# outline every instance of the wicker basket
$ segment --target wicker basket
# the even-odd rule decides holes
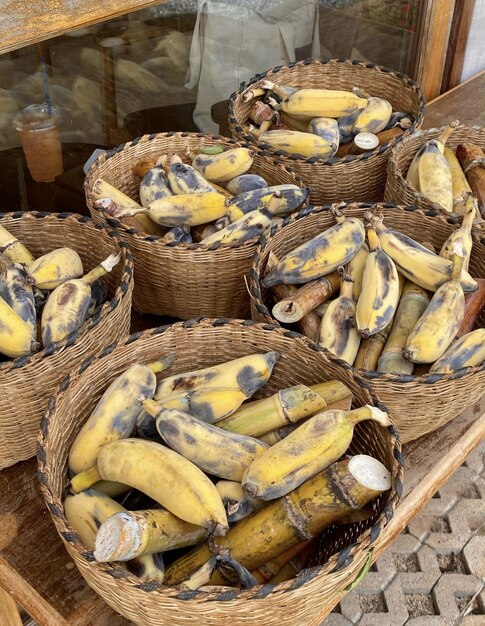
[[[417,438],[442,426],[480,399],[485,390],[485,363],[481,366],[465,368],[452,374],[400,375],[363,371],[358,372],[371,383],[376,393],[389,408],[394,416],[403,443]],[[260,278],[264,275],[269,251],[274,252],[279,257],[336,223],[328,206],[305,211],[286,219],[286,224],[269,241],[261,243],[256,254],[250,278],[250,289],[252,301],[252,316],[255,320],[278,323],[271,315],[272,301],[270,291],[261,287]],[[361,217],[367,209],[384,215],[384,224],[397,229],[421,242],[430,242],[439,250],[449,235],[457,226],[450,225],[443,216],[428,217],[414,207],[400,207],[390,204],[355,204],[343,209],[345,215]],[[476,231],[469,272],[475,277],[485,277],[485,233]],[[485,327],[485,310],[478,324]]]
[[[200,244],[175,244],[162,242],[158,236],[149,236],[116,220],[108,218],[108,222],[117,229],[132,251],[135,265],[135,287],[133,297],[133,305],[137,312],[171,316],[185,320],[200,315],[216,317],[249,317],[249,301],[244,278],[249,272],[257,241],[256,239],[239,244],[213,246],[211,250]],[[91,168],[85,182],[87,205],[93,217],[106,221],[106,216],[94,208],[91,190],[96,180],[101,177],[133,198],[138,200],[139,179],[132,171],[135,163],[143,158],[157,156],[169,152],[184,153],[187,149],[196,150],[202,143],[211,145],[220,144],[229,148],[238,145],[235,141],[222,137],[191,133],[172,133],[143,136],[119,147],[100,157]],[[300,184],[290,168],[256,154],[250,171],[262,175],[270,185],[284,184]]]
[[[410,164],[418,149],[426,142],[439,136],[443,132],[444,127],[417,132],[393,147],[389,156],[385,194],[386,201],[404,205],[411,204],[425,211],[427,215],[433,216],[439,213],[450,216],[448,212],[439,205],[434,203],[422,194],[416,191],[406,179],[406,175]],[[485,127],[473,127],[459,126],[452,134],[446,143],[447,147],[456,148],[460,143],[471,142],[485,149]],[[457,215],[453,215],[454,219],[459,219]]]
[[[239,140],[254,144],[257,140],[251,135],[246,133],[242,125],[246,124],[251,103],[243,102],[242,95],[250,85],[258,85],[263,79],[296,87],[340,89],[349,90],[354,86],[362,87],[372,95],[385,97],[392,104],[393,110],[413,113],[416,123],[400,137],[369,152],[359,155],[349,155],[342,158],[331,158],[326,161],[320,158],[306,158],[284,152],[262,144],[263,154],[279,158],[281,162],[290,166],[302,180],[313,188],[310,198],[313,205],[342,201],[382,201],[386,177],[386,169],[390,148],[421,125],[425,109],[425,101],[423,93],[419,86],[403,74],[369,63],[331,59],[315,59],[273,68],[264,74],[259,74],[240,86],[239,90],[230,96],[229,125],[233,136]]]
[[[100,224],[94,224],[90,218],[72,214],[53,214],[37,212],[2,214],[0,224],[22,241],[35,257],[57,248],[67,246],[77,250],[86,269],[92,269],[112,252],[121,252],[121,262],[103,279],[108,288],[108,301],[77,331],[70,334],[65,340],[34,355],[6,361],[0,364],[0,386],[2,400],[0,404],[0,469],[35,455],[37,434],[40,421],[46,409],[49,398],[59,382],[71,368],[75,368],[103,345],[120,339],[129,333],[133,279],[133,266],[130,252],[116,234]]]
[[[146,331],[104,350],[65,378],[49,406],[49,410],[41,425],[38,454],[39,474],[43,493],[59,534],[84,578],[114,609],[136,624],[155,626],[170,624],[177,626],[198,623],[208,626],[263,624],[267,626],[304,624],[316,626],[331,610],[346,587],[353,582],[367,561],[371,548],[392,516],[402,490],[402,460],[396,428],[384,429],[369,421],[357,425],[350,453],[364,452],[379,458],[392,472],[392,489],[375,500],[375,515],[366,521],[328,529],[322,538],[318,565],[303,571],[297,578],[277,585],[264,585],[247,590],[223,593],[194,591],[189,592],[155,583],[145,583],[119,566],[96,563],[65,519],[62,502],[66,494],[68,452],[74,438],[108,384],[132,363],[150,361],[167,352],[176,352],[176,360],[169,373],[208,366],[258,351],[277,350],[281,355],[270,379],[259,395],[268,395],[285,386],[337,378],[348,385],[353,392],[356,406],[369,402],[382,407],[367,382],[306,339],[289,331],[249,321],[193,320]]]

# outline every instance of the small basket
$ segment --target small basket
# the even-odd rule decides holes
[[[433,216],[440,213],[448,216],[452,215],[438,204],[433,202],[424,195],[418,192],[414,188],[406,179],[406,175],[413,157],[421,146],[429,140],[438,138],[446,127],[442,127],[417,132],[393,147],[389,156],[387,174],[387,179],[385,191],[385,201],[403,205],[411,204],[425,211],[427,215]],[[485,150],[485,128],[476,126],[472,127],[460,126],[453,131],[446,143],[446,147],[455,148],[462,142],[472,142]],[[462,218],[454,215],[458,219]]]
[[[115,564],[96,563],[65,518],[63,504],[68,482],[67,461],[69,450],[74,438],[110,382],[134,362],[147,363],[168,352],[176,352],[176,359],[167,374],[205,367],[256,352],[275,350],[281,354],[270,379],[257,396],[266,396],[285,386],[301,383],[309,384],[328,379],[339,379],[351,388],[356,406],[368,403],[384,408],[372,392],[368,383],[348,367],[343,367],[330,355],[305,338],[276,327],[250,321],[206,320],[192,320],[150,330],[134,335],[115,346],[110,346],[66,376],[50,403],[48,413],[42,421],[38,452],[39,476],[44,497],[60,537],[87,583],[114,609],[136,624],[155,626],[168,624],[188,626],[195,623],[213,626],[261,624],[275,626],[299,624],[316,625],[329,613],[347,586],[354,581],[370,557],[370,551],[391,518],[402,490],[402,463],[401,448],[395,427],[381,428],[369,420],[357,425],[349,454],[361,452],[375,456],[388,467],[392,475],[392,488],[375,501],[374,515],[368,520],[343,526],[332,526],[323,534],[316,565],[300,573],[295,579],[276,585],[263,585],[243,591],[219,592],[185,591],[155,583],[144,582]]]
[[[382,201],[386,178],[386,170],[390,147],[412,133],[421,125],[425,109],[425,99],[421,88],[404,74],[372,64],[354,60],[324,59],[313,59],[277,67],[262,74],[258,74],[245,83],[230,97],[229,124],[233,136],[237,139],[263,148],[262,154],[277,158],[283,163],[291,167],[300,178],[313,189],[309,200],[315,205],[341,201]],[[251,102],[243,102],[242,95],[249,87],[258,85],[265,80],[301,88],[321,88],[349,90],[356,85],[373,95],[385,97],[392,105],[394,111],[405,111],[414,115],[415,123],[399,137],[375,149],[360,155],[350,155],[340,158],[333,157],[327,160],[315,157],[307,158],[276,150],[265,144],[258,144],[255,138],[244,130],[243,125],[247,123]]]
[[[452,374],[400,375],[359,370],[360,375],[370,382],[375,392],[389,408],[393,415],[403,443],[413,440],[444,425],[481,398],[485,388],[485,363],[480,366],[464,368]],[[272,305],[270,290],[261,287],[260,280],[264,274],[269,253],[273,252],[278,258],[334,224],[335,220],[329,206],[303,211],[287,219],[280,230],[270,239],[261,243],[256,254],[250,277],[251,306],[253,319],[278,324],[270,312]],[[391,204],[353,204],[341,209],[345,215],[362,218],[365,212],[369,210],[384,216],[384,224],[398,230],[419,241],[431,243],[439,250],[452,231],[459,226],[451,224],[443,216],[429,217],[414,207],[401,207]],[[485,277],[485,233],[475,229],[470,271],[473,277]],[[485,327],[485,310],[477,326]],[[340,361],[342,365],[349,367],[345,361]]]
[[[19,239],[37,257],[59,247],[70,247],[78,252],[87,271],[93,268],[112,253],[121,252],[121,261],[103,280],[108,289],[108,299],[80,329],[72,333],[64,340],[31,356],[17,358],[0,363],[0,385],[2,400],[0,404],[0,470],[35,455],[38,426],[53,391],[66,374],[105,344],[121,339],[129,333],[133,282],[133,265],[130,252],[116,234],[101,224],[94,224],[90,218],[68,213],[52,214],[42,212],[4,213],[0,218],[0,224]]]
[[[244,277],[249,273],[257,239],[235,244],[213,246],[211,250],[198,243],[165,243],[157,235],[148,235],[117,220],[109,218],[94,208],[92,188],[98,178],[103,178],[129,196],[137,200],[140,180],[133,172],[133,167],[139,160],[159,156],[164,153],[175,152],[184,153],[188,150],[196,150],[201,144],[219,145],[229,148],[240,146],[235,141],[223,137],[200,134],[171,132],[144,136],[122,145],[101,156],[92,166],[85,181],[85,188],[87,205],[93,217],[109,223],[119,231],[121,238],[128,243],[133,254],[136,272],[133,305],[138,312],[169,316],[181,319],[187,319],[200,315],[215,317],[249,317],[249,302]],[[290,168],[256,153],[250,171],[264,177],[270,185],[289,184],[302,185]]]

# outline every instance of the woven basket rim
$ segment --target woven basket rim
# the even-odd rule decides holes
[[[355,553],[358,549],[370,551],[386,525],[392,518],[403,491],[404,464],[400,437],[391,415],[391,425],[386,427],[390,440],[394,464],[391,470],[394,479],[387,504],[372,527],[363,531],[356,541],[331,556],[325,564],[305,569],[293,579],[277,584],[262,584],[249,589],[231,592],[205,591],[185,591],[159,583],[145,583],[133,574],[114,564],[95,562],[93,552],[86,550],[77,532],[69,526],[63,511],[64,506],[55,496],[49,481],[50,469],[46,454],[51,416],[56,407],[57,397],[61,397],[73,381],[74,382],[97,361],[107,357],[119,345],[128,345],[154,335],[160,335],[174,328],[191,328],[198,326],[205,328],[215,328],[228,325],[239,328],[257,327],[296,340],[316,352],[323,353],[328,360],[348,370],[352,370],[352,375],[356,380],[370,395],[375,406],[387,412],[388,410],[377,397],[371,385],[355,370],[335,357],[325,349],[300,334],[286,330],[277,325],[250,320],[220,319],[199,317],[138,332],[122,340],[106,346],[95,355],[90,357],[79,366],[78,370],[67,375],[59,384],[49,401],[47,411],[41,421],[38,437],[37,462],[40,487],[49,510],[62,537],[88,563],[104,574],[108,574],[117,580],[124,579],[133,586],[144,591],[165,594],[178,600],[227,601],[238,599],[265,599],[270,593],[292,591],[301,587],[320,574],[328,574],[342,570],[352,563]]]
[[[398,158],[407,145],[411,140],[423,138],[423,142],[420,146],[424,144],[427,138],[437,134],[441,134],[447,126],[444,126],[415,131],[412,135],[404,137],[398,145],[393,146],[389,154],[388,167],[388,171],[393,167],[393,177],[401,186],[418,199],[422,199],[442,215],[450,215],[450,213],[436,202],[434,202],[425,195],[415,189],[405,177],[401,167],[398,162]],[[454,130],[463,130],[469,132],[481,131],[484,128],[478,125],[468,126],[464,124],[459,124]],[[462,216],[458,216],[461,221]]]
[[[135,148],[139,144],[147,143],[160,138],[181,138],[206,139],[220,142],[226,145],[232,145],[238,147],[247,147],[235,138],[230,138],[215,134],[180,131],[170,131],[157,133],[144,134],[107,151],[99,156],[91,166],[86,177],[83,185],[86,196],[91,204],[94,204],[91,190],[94,183],[98,178],[97,174],[101,165],[111,158],[120,153]],[[106,215],[105,219],[108,224],[125,234],[132,236],[136,239],[155,244],[162,248],[172,248],[187,251],[192,251],[204,253],[216,251],[220,249],[225,250],[253,245],[257,243],[261,236],[257,236],[243,242],[236,241],[228,244],[215,243],[209,246],[201,242],[197,243],[187,243],[163,242],[161,236],[144,234],[141,230],[128,226],[118,219]],[[294,178],[296,183],[300,188],[311,192],[311,186],[307,185],[289,166],[277,159],[272,159],[257,146],[250,147],[259,157],[271,162],[274,167],[285,172]]]
[[[270,238],[261,238],[254,257],[250,275],[250,297],[258,307],[258,311],[269,322],[281,327],[278,321],[272,317],[268,308],[262,298],[260,280],[260,257],[275,236],[285,227],[301,219],[324,212],[328,212],[333,208],[337,207],[342,211],[351,208],[367,209],[378,208],[386,208],[399,210],[403,213],[408,212],[418,213],[426,217],[431,217],[445,223],[456,224],[458,220],[449,220],[442,212],[426,211],[412,205],[406,206],[383,202],[379,203],[363,203],[353,202],[347,203],[343,202],[310,207],[309,209],[298,212],[285,219]],[[351,366],[345,361],[337,359],[338,364],[350,368],[367,380],[376,380],[394,383],[414,383],[433,384],[455,380],[470,376],[481,371],[485,371],[485,360],[481,365],[465,367],[448,374],[434,373],[429,373],[421,375],[384,373],[375,371],[360,370]],[[482,229],[473,227],[474,242],[485,246],[485,233],[481,233]]]
[[[314,165],[326,165],[330,166],[359,161],[363,161],[388,151],[392,147],[398,144],[406,137],[412,135],[422,122],[426,106],[425,94],[419,84],[403,73],[386,67],[356,59],[348,59],[323,57],[321,58],[312,58],[273,67],[265,72],[255,75],[246,81],[241,83],[238,89],[231,94],[229,101],[229,109],[228,120],[230,125],[240,134],[244,141],[251,145],[258,145],[263,151],[264,156],[275,156],[293,161]],[[259,144],[251,134],[245,134],[244,130],[235,116],[234,109],[236,101],[251,85],[264,79],[268,74],[277,73],[283,69],[291,69],[297,67],[304,67],[318,64],[322,65],[333,64],[342,64],[352,66],[361,66],[368,69],[394,76],[402,81],[417,93],[419,102],[419,111],[412,126],[408,129],[404,130],[403,134],[376,148],[358,155],[346,155],[342,157],[306,157],[289,153],[282,150],[276,150],[267,144]]]
[[[13,370],[17,370],[28,365],[37,363],[75,345],[78,341],[82,341],[91,328],[103,320],[118,306],[118,302],[125,298],[129,290],[129,286],[132,281],[133,271],[133,261],[131,252],[128,245],[120,239],[117,232],[111,230],[104,224],[100,222],[95,222],[90,217],[70,212],[56,213],[40,211],[19,211],[0,214],[0,225],[5,218],[20,220],[26,218],[44,219],[67,222],[76,221],[87,226],[106,233],[116,244],[124,262],[122,278],[112,298],[96,309],[95,313],[85,321],[81,327],[71,333],[64,339],[51,345],[34,354],[13,359],[0,363],[0,373],[7,373]]]

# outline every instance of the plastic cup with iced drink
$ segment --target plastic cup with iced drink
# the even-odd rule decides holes
[[[47,104],[33,104],[20,111],[14,119],[14,125],[20,134],[22,145],[29,170],[34,181],[41,182],[51,182],[63,172],[63,165],[59,123],[60,117],[59,110],[53,107],[48,108]]]

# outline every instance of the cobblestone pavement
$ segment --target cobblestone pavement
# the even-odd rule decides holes
[[[485,626],[485,442],[482,443],[414,519],[374,565],[360,585],[345,596],[329,617],[320,626]]]

